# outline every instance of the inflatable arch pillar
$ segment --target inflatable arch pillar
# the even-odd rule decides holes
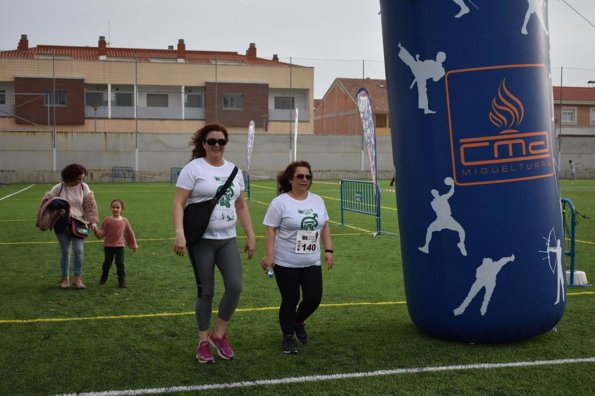
[[[565,309],[564,260],[560,194],[556,171],[552,90],[550,71],[546,0],[486,1],[457,0],[431,1],[409,0],[380,0],[386,71],[390,109],[405,287],[409,313],[414,324],[425,332],[439,337],[470,342],[502,342],[528,338],[551,330],[561,318]]]

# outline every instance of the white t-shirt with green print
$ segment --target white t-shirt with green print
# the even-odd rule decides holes
[[[214,197],[217,191],[225,182],[231,173],[235,165],[225,160],[224,165],[217,167],[211,165],[203,158],[197,158],[188,163],[180,172],[177,180],[176,187],[191,191],[187,204],[205,201]],[[238,170],[236,177],[226,192],[220,199],[212,213],[208,227],[203,236],[204,239],[215,239],[220,240],[232,238],[236,236],[236,227],[237,217],[235,209],[235,203],[244,187],[242,171]]]
[[[275,243],[274,260],[275,265],[294,268],[301,268],[321,264],[320,245],[321,241],[320,234],[324,225],[328,220],[328,214],[323,199],[314,193],[309,192],[306,200],[297,200],[284,193],[272,200],[263,221],[263,225],[277,228]]]

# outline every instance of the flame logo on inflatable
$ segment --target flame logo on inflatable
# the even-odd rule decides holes
[[[489,119],[492,124],[501,129],[503,129],[499,134],[518,132],[518,128],[524,119],[525,111],[524,106],[520,99],[515,96],[508,88],[506,84],[506,80],[504,77],[498,88],[497,97],[492,98],[491,105],[492,109],[489,114]]]

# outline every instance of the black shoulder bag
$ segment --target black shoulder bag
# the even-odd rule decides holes
[[[214,197],[206,201],[190,204],[186,206],[184,210],[183,221],[184,234],[186,239],[186,246],[190,247],[197,243],[201,239],[209,224],[211,215],[219,200],[231,184],[238,171],[237,165],[222,187],[218,191]]]

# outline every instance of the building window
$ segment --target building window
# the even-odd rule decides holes
[[[295,109],[295,97],[283,96],[275,96],[274,99],[274,109]]]
[[[223,108],[226,109],[235,109],[239,110],[243,109],[243,95],[238,93],[226,93],[228,94],[224,94],[223,101]]]
[[[168,94],[150,94],[148,93],[146,97],[147,97],[147,107],[168,107]]]
[[[375,114],[375,126],[379,128],[386,128],[387,126],[387,115],[385,114]]]
[[[4,90],[0,90],[0,105],[2,105],[6,104],[6,91]]]
[[[67,106],[67,91],[55,90],[57,91],[45,91],[43,96],[44,106]]]
[[[104,98],[104,93],[102,92],[86,92],[85,97],[86,105],[89,106],[93,107],[106,106],[107,104]]]
[[[590,123],[591,125],[595,125],[595,108],[590,108]]]
[[[576,118],[577,120],[576,113],[576,108],[562,108],[561,113],[561,122],[567,124],[576,124]]]
[[[117,92],[115,94],[115,105],[118,106],[132,107],[133,105],[133,93]]]
[[[202,94],[187,94],[186,97],[186,101],[185,106],[189,108],[200,108],[204,107],[203,104],[203,98]]]

